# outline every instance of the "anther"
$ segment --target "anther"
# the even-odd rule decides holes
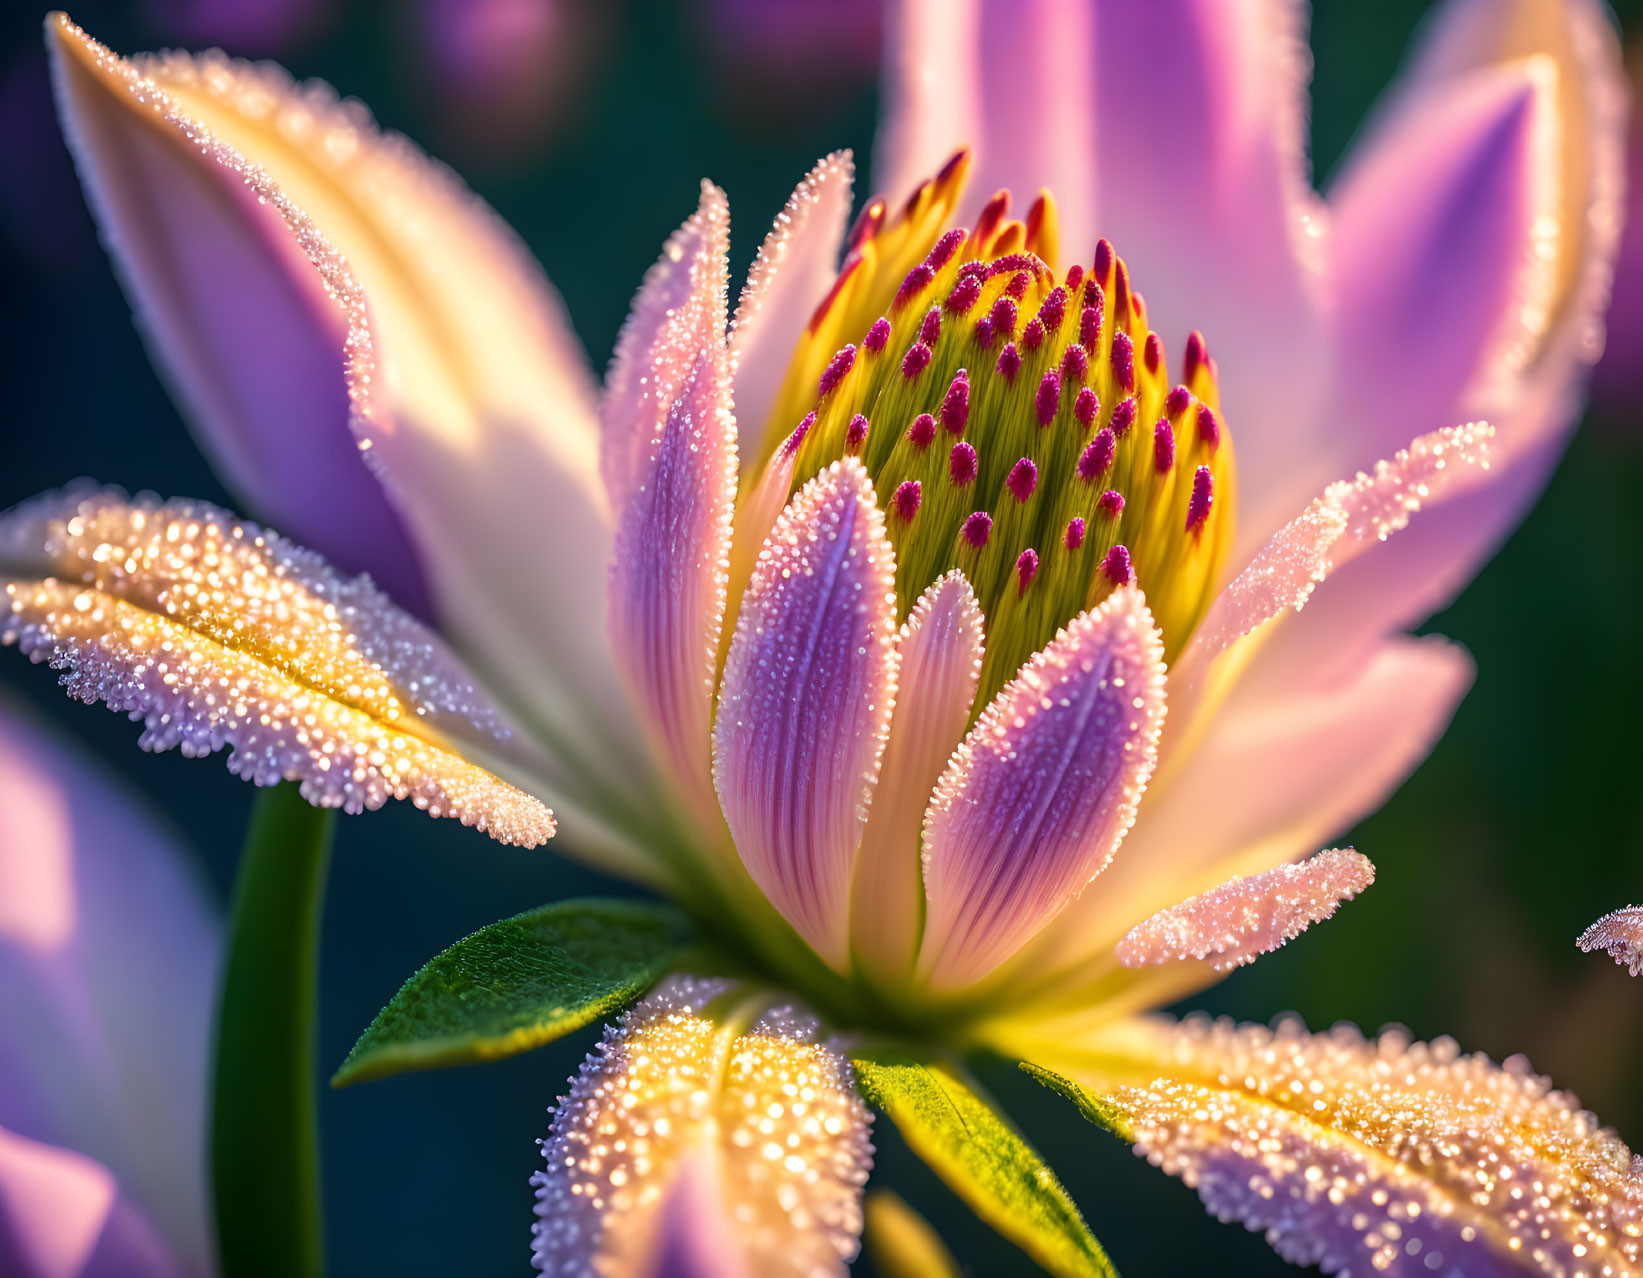
[[[1100,334],[1102,319],[1101,295],[1098,287],[1091,284],[1095,294],[1093,301],[1086,304],[1081,313],[1078,343],[1087,350],[1093,350]]]
[[[1164,352],[1161,340],[1156,333],[1148,333],[1143,350],[1143,359],[1148,372],[1156,375],[1163,364]]]
[[[1134,398],[1126,398],[1115,406],[1110,422],[1113,433],[1117,438],[1122,438],[1133,425],[1137,415],[1137,407]]]
[[[1015,299],[1007,296],[1000,296],[995,302],[989,316],[995,333],[1007,336],[1013,335],[1017,317],[1017,304]]]
[[[891,325],[887,318],[881,316],[873,323],[862,343],[864,349],[871,353],[881,353],[885,348],[891,334]]]
[[[1112,465],[1116,449],[1116,442],[1113,431],[1108,428],[1102,428],[1086,447],[1080,457],[1077,467],[1077,475],[1086,485],[1091,484],[1105,474]]]
[[[815,423],[817,415],[813,410],[803,418],[783,446],[783,452],[784,458],[795,454],[806,436]]]
[[[1066,292],[1070,296],[1076,296],[1078,290],[1084,279],[1084,269],[1081,264],[1075,263],[1068,268],[1065,283]]]
[[[1218,448],[1220,441],[1220,428],[1218,420],[1208,405],[1200,405],[1197,416],[1197,438],[1213,453]]]
[[[984,317],[976,323],[973,331],[975,343],[983,350],[987,350],[991,348],[994,338],[993,325],[990,317]]]
[[[1105,281],[1111,269],[1114,255],[1111,243],[1103,238],[1098,241],[1094,256],[1093,273],[1096,279]]]
[[[936,425],[934,417],[928,413],[922,413],[915,418],[907,433],[907,440],[921,453],[929,447],[936,435]]]
[[[981,294],[981,281],[974,275],[966,275],[959,279],[943,304],[949,314],[960,315],[967,313],[979,299]]]
[[[1036,351],[1044,341],[1046,334],[1044,325],[1039,319],[1035,318],[1024,327],[1022,338],[1022,345],[1029,351]]]
[[[962,528],[962,535],[967,544],[976,549],[984,548],[988,542],[993,524],[992,517],[985,511],[977,511],[968,516]]]
[[[1064,353],[1061,367],[1063,378],[1069,382],[1083,383],[1088,375],[1088,358],[1085,350],[1082,346],[1074,344],[1067,347]]]
[[[953,257],[966,238],[966,232],[959,228],[952,228],[939,239],[926,258],[926,264],[930,266],[933,272],[939,272]]]
[[[1051,369],[1045,373],[1036,393],[1035,404],[1037,419],[1041,427],[1047,426],[1053,421],[1058,408],[1061,389],[1061,374],[1057,369]]]
[[[1125,392],[1133,392],[1135,388],[1135,378],[1133,344],[1128,335],[1121,331],[1115,331],[1112,338],[1111,357],[1111,365],[1116,382]]]
[[[1082,545],[1085,537],[1086,523],[1082,517],[1075,516],[1069,522],[1064,532],[1063,543],[1066,549],[1070,551],[1079,549]]]
[[[1040,307],[1037,317],[1047,331],[1058,330],[1065,317],[1068,298],[1068,288],[1058,286],[1047,295]]]
[[[1099,413],[1099,400],[1094,390],[1086,386],[1080,390],[1075,400],[1074,415],[1080,425],[1088,429]]]
[[[1183,378],[1190,382],[1199,370],[1207,361],[1208,357],[1205,341],[1201,333],[1195,330],[1188,335],[1183,357]]]
[[[1026,502],[1035,490],[1038,476],[1036,464],[1030,459],[1023,457],[1012,468],[1006,480],[1006,486],[1018,502]]]
[[[978,456],[973,446],[966,442],[960,441],[951,450],[949,460],[949,475],[955,487],[966,488],[975,481],[978,471]]]
[[[927,263],[921,263],[912,269],[904,280],[892,304],[892,311],[899,311],[903,309],[925,289],[934,280],[934,272]]]
[[[1173,431],[1167,420],[1161,420],[1155,425],[1154,438],[1154,460],[1156,472],[1160,475],[1168,473],[1173,466],[1175,458],[1175,440]]]
[[[1190,533],[1200,533],[1208,518],[1214,501],[1212,472],[1207,465],[1200,465],[1195,472],[1194,481],[1186,518],[1185,530]]]
[[[1125,500],[1122,494],[1115,490],[1109,489],[1103,493],[1098,502],[1098,509],[1104,518],[1116,522],[1122,514],[1125,506]]]
[[[1021,272],[1012,276],[1004,290],[1004,294],[1018,301],[1024,297],[1030,284],[1030,275],[1026,272]]]
[[[970,388],[967,371],[961,368],[955,375],[945,395],[939,411],[942,426],[947,432],[956,436],[962,436],[966,428],[969,412]]]
[[[865,415],[859,414],[854,415],[848,425],[846,433],[846,443],[848,450],[854,453],[859,453],[867,437],[870,425],[869,419]]]
[[[904,523],[910,523],[918,511],[921,497],[921,484],[915,480],[907,480],[898,486],[892,498],[894,513]]]
[[[818,397],[825,397],[841,382],[854,366],[858,349],[853,345],[845,345],[832,359],[821,375],[818,386]]]
[[[932,348],[936,345],[939,339],[941,330],[941,316],[939,308],[932,307],[926,315],[921,325],[919,339],[921,343]]]
[[[1125,585],[1133,580],[1133,570],[1128,549],[1121,543],[1112,547],[1103,561],[1101,569],[1108,581],[1115,585]]]
[[[1021,369],[1021,359],[1015,343],[1011,342],[1006,344],[1001,353],[996,365],[996,371],[1008,382],[1012,382]]]
[[[1166,397],[1165,406],[1166,415],[1173,419],[1184,413],[1190,402],[1191,394],[1187,387],[1183,385],[1176,385]]]
[[[1019,593],[1024,595],[1035,576],[1039,565],[1039,558],[1035,550],[1030,547],[1022,551],[1016,562],[1015,569],[1019,585]]]
[[[921,343],[915,343],[905,354],[901,367],[902,376],[908,381],[916,381],[930,363],[932,358],[932,351],[930,347]]]

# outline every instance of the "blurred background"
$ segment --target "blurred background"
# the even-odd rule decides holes
[[[1502,1057],[1520,1051],[1643,1149],[1643,982],[1572,941],[1600,913],[1643,898],[1643,245],[1641,218],[1622,257],[1606,355],[1586,422],[1537,509],[1464,595],[1429,626],[1471,649],[1479,678],[1435,754],[1378,815],[1344,836],[1378,865],[1376,887],[1324,926],[1195,1000],[1193,1005],[1257,1022],[1294,1009],[1315,1029],[1346,1019],[1372,1030],[1391,1020]],[[876,114],[879,11],[873,0],[87,0],[71,16],[117,50],[214,45],[328,80],[461,171],[540,255],[597,367],[603,367],[636,284],[664,239],[694,206],[701,176],[725,186],[734,207],[733,272],[744,266],[793,185],[819,155],[848,144],[865,168]],[[4,394],[0,508],[77,476],[228,503],[148,364],[91,223],[53,119],[36,8],[9,0],[0,22],[0,347]],[[393,1079],[321,1098],[331,1270],[339,1276],[526,1274],[537,1138],[594,1030],[491,1067]],[[437,950],[491,920],[561,896],[621,890],[546,853],[523,853],[396,805],[340,822],[324,937],[321,1064],[328,1074],[399,982]],[[985,1075],[1040,1145],[1124,1273],[1289,1273],[1258,1237],[1207,1219],[1189,1190],[1155,1172],[1007,1067]],[[0,695],[30,704],[116,769],[178,825],[225,902],[252,792],[222,767],[136,752],[134,724],[65,701],[48,672],[9,654],[0,663]],[[1313,17],[1312,149],[1317,180],[1325,184],[1377,92],[1392,76],[1426,5],[1417,0],[1322,1]],[[962,1210],[880,1125],[882,1172],[942,1228],[975,1276],[1025,1272],[1027,1261]],[[1635,68],[1643,67],[1643,3],[1620,9]]]

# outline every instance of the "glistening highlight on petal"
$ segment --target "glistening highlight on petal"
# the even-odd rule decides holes
[[[888,730],[896,689],[895,562],[871,483],[859,462],[849,457],[819,474],[789,502],[761,552],[742,602],[725,667],[714,735],[714,779],[726,820],[746,870],[783,915],[826,960],[841,965],[846,955],[850,877]]]
[[[1578,939],[1579,949],[1588,953],[1601,949],[1621,965],[1626,967],[1632,976],[1643,975],[1643,906],[1629,906],[1612,912],[1595,921]]]
[[[928,916],[919,965],[935,987],[954,988],[985,976],[1052,918],[1104,868],[1135,819],[1136,808],[1153,770],[1164,711],[1162,640],[1138,588],[1124,587],[1072,622],[1009,683],[987,707],[938,782],[926,814],[924,853]]]
[[[1118,961],[1130,968],[1188,959],[1208,960],[1215,971],[1227,971],[1283,946],[1313,924],[1329,918],[1342,901],[1349,900],[1373,883],[1374,868],[1367,858],[1350,849],[1328,849],[1303,862],[1230,881],[1159,912],[1132,928],[1117,945]]]
[[[45,495],[0,516],[0,575],[6,598],[0,642],[15,643],[32,659],[66,671],[61,683],[87,704],[100,701],[143,722],[142,747],[201,756],[230,745],[230,770],[260,785],[297,780],[310,803],[356,812],[379,807],[390,797],[408,798],[434,816],[453,816],[503,842],[533,847],[553,835],[553,816],[541,803],[464,758],[458,740],[481,752],[500,749],[510,736],[498,713],[436,636],[396,608],[365,578],[341,579],[320,557],[208,504],[83,491]]]
[[[1285,1260],[1356,1278],[1537,1273],[1559,1277],[1635,1274],[1643,1260],[1643,1159],[1517,1056],[1498,1066],[1482,1055],[1463,1055],[1452,1039],[1418,1044],[1396,1029],[1368,1042],[1351,1026],[1311,1035],[1295,1020],[1271,1029],[1193,1017],[1179,1025],[1155,1022],[1113,1042],[1121,1054],[1136,1049],[1157,1077],[1092,1096],[1060,1080],[1044,1079],[1080,1099],[1135,1143],[1137,1153],[1194,1187],[1212,1214],[1262,1232]]]
[[[558,1108],[550,1136],[542,1145],[547,1167],[532,1179],[537,1189],[534,1264],[546,1274],[632,1278],[703,1272],[689,1266],[708,1239],[721,1260],[715,1274],[745,1272],[767,1278],[842,1278],[858,1249],[862,1221],[861,1194],[871,1162],[870,1115],[855,1094],[850,1063],[819,1042],[816,1021],[787,1007],[710,1017],[707,1007],[738,1003],[726,982],[677,977],[664,984],[607,1033]],[[680,1196],[696,1208],[723,1211],[718,1218],[679,1220]],[[682,1180],[708,1176],[718,1183],[687,1185]]]

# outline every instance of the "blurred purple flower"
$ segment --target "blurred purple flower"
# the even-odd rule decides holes
[[[763,117],[784,120],[837,105],[841,92],[869,82],[879,65],[885,7],[881,0],[693,0],[699,38],[716,71],[714,86],[741,109],[757,105]],[[739,123],[758,127],[760,120],[743,118]]]
[[[112,776],[0,701],[0,1272],[11,1278],[200,1278],[211,1270],[204,1147],[209,1043],[218,957],[217,913],[178,850],[176,837]]]
[[[336,0],[143,0],[151,22],[166,40],[191,45],[219,46],[241,56],[267,56],[289,52],[313,34],[340,6]]]

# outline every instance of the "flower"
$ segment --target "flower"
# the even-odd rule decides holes
[[[1597,920],[1581,934],[1576,943],[1584,953],[1601,949],[1635,976],[1643,975],[1643,906],[1629,906],[1612,911]]]
[[[554,294],[504,226],[450,175],[326,90],[212,55],[120,60],[61,17],[47,24],[65,130],[144,331],[208,453],[247,503],[322,557],[213,507],[84,489],[38,499],[0,519],[9,608],[0,636],[65,669],[70,692],[143,718],[148,746],[233,750],[234,770],[355,811],[399,796],[528,845],[564,826],[570,851],[673,896],[725,947],[740,979],[724,988],[666,986],[638,1009],[580,1079],[547,1147],[537,1261],[554,1272],[642,1272],[657,1247],[687,1267],[709,1230],[742,1252],[826,1271],[851,1252],[866,1120],[846,1102],[847,1050],[869,1099],[913,1127],[959,1111],[1000,1166],[1040,1170],[967,1182],[971,1202],[1053,1267],[1104,1264],[1058,1183],[947,1066],[887,1063],[864,1048],[887,1038],[949,1052],[987,1046],[1108,1088],[1167,1079],[1196,1032],[1131,1019],[1280,944],[1369,882],[1368,861],[1341,850],[1284,869],[1384,797],[1422,756],[1471,678],[1468,661],[1446,641],[1401,636],[1455,590],[1532,497],[1559,451],[1599,336],[1617,224],[1620,93],[1611,33],[1584,1],[1524,3],[1509,22],[1477,3],[1452,3],[1326,202],[1311,192],[1301,159],[1305,46],[1291,5],[1058,5],[1053,22],[1002,4],[906,3],[891,20],[890,110],[875,170],[894,201],[870,199],[850,231],[851,157],[823,158],[777,218],[730,316],[727,198],[711,183],[641,285],[598,400]],[[1246,1211],[1299,1256],[1323,1224]],[[617,1095],[652,1154],[607,1144]],[[793,1128],[764,1143],[730,1118],[746,1109]],[[1434,1137],[1459,1142],[1472,1116],[1439,1106]],[[1323,1119],[1286,1156],[1328,1158]],[[1618,1265],[1639,1259],[1629,1236],[1605,1239]],[[1143,1108],[1114,1093],[1132,1140]],[[827,1018],[776,1012],[791,994]],[[1535,1223],[1578,1235],[1578,1212]],[[1017,221],[1006,188],[1037,194]],[[824,1141],[791,1100],[823,1112]]]
[[[206,1087],[219,948],[217,911],[180,855],[173,832],[100,769],[8,704],[0,701],[0,1263],[16,1278],[197,1278],[212,1271],[204,1163]]]

